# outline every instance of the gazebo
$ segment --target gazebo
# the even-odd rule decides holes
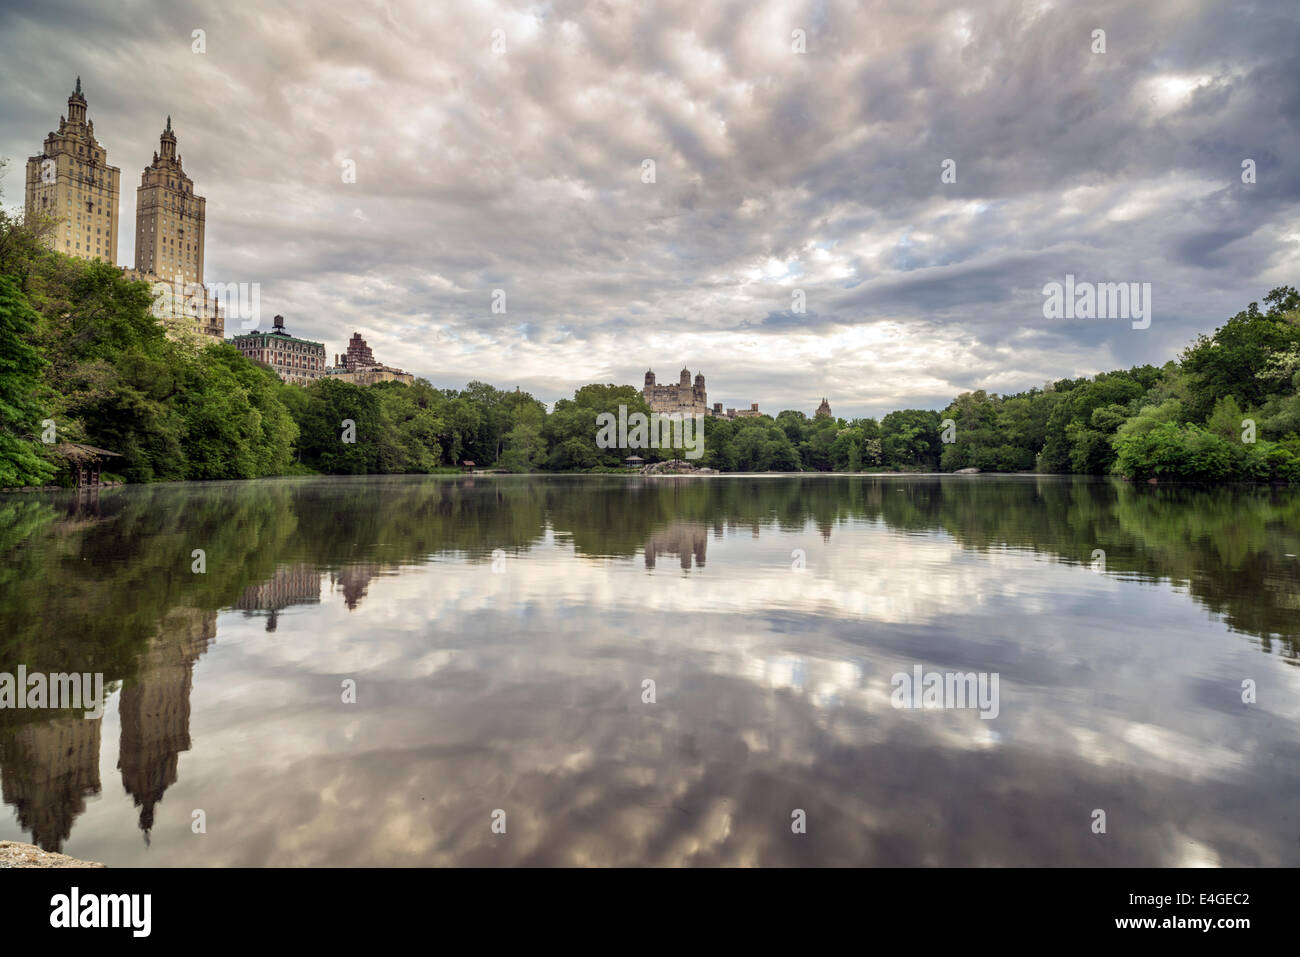
[[[626,465],[630,467],[638,467],[644,464],[644,460],[641,456],[631,455],[624,459]]]
[[[101,486],[101,473],[104,462],[109,458],[123,457],[117,453],[78,443],[64,442],[55,447],[54,452],[66,460],[71,470],[76,488]]]

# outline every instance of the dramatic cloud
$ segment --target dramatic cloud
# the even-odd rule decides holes
[[[80,73],[98,136],[123,174],[121,264],[134,248],[134,189],[170,113],[186,168],[207,201],[207,279],[263,283],[263,312],[285,314],[291,332],[324,341],[331,356],[359,329],[381,359],[451,387],[476,377],[553,401],[589,380],[639,384],[647,366],[671,381],[682,364],[706,373],[711,401],[810,411],[825,394],[838,415],[877,414],[901,406],[939,407],[960,390],[1018,391],[1053,379],[1166,358],[1272,287],[1300,279],[1300,87],[1295,4],[985,2],[958,8],[945,3],[555,2],[545,4],[268,1],[236,10],[223,4],[9,2],[0,16],[5,108],[0,115],[0,155],[11,158],[4,199],[21,203],[23,161],[38,150]],[[1045,320],[1041,287],[1070,273],[1093,282],[1151,282],[1155,304],[1150,329],[1134,330],[1126,320]],[[505,290],[508,313],[492,314],[492,290]],[[1257,183],[1242,183],[1244,159],[1255,161]],[[207,52],[192,53],[193,31],[202,29]],[[955,183],[940,180],[947,159],[955,161]],[[356,183],[342,181],[346,160],[356,162]],[[806,295],[806,312],[792,310],[795,289]],[[643,161],[654,161],[654,183],[643,182]]]

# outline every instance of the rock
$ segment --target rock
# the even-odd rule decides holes
[[[106,864],[82,861],[59,853],[45,851],[36,846],[19,842],[0,841],[0,868],[104,868]]]
[[[952,474],[975,474],[980,473],[980,469],[973,467],[965,468],[956,471]]]
[[[670,460],[664,462],[652,463],[641,468],[640,473],[645,475],[668,474],[714,474],[712,469],[698,468],[690,462],[682,460]]]

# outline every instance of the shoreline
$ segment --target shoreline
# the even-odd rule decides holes
[[[1121,475],[1063,472],[1011,471],[980,471],[960,470],[952,472],[916,470],[804,471],[746,471],[724,472],[709,469],[685,471],[668,470],[658,471],[625,470],[591,471],[576,470],[517,472],[494,469],[476,469],[471,471],[343,473],[290,473],[242,479],[185,479],[150,482],[107,482],[97,486],[34,486],[0,487],[0,494],[55,492],[85,492],[112,489],[189,484],[221,485],[287,479],[356,479],[386,477],[439,477],[443,478],[617,476],[653,479],[675,478],[804,477],[958,477],[989,476],[1005,478],[1042,478],[1111,480],[1134,486],[1191,486],[1205,488],[1235,487],[1288,488],[1292,484],[1284,481],[1244,481],[1202,482],[1174,479],[1132,479]]]
[[[62,868],[107,868],[106,864],[81,860],[56,852],[47,852],[34,845],[14,841],[0,840],[0,869],[9,868],[39,868],[43,869]]]

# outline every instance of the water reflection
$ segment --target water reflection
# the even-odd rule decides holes
[[[180,753],[190,750],[190,696],[194,665],[216,635],[216,615],[186,610],[171,615],[159,634],[150,640],[142,654],[137,678],[123,686],[119,707],[121,730],[118,766],[124,788],[140,811],[138,823],[147,840],[153,826],[155,806],[161,801],[168,787],[176,783]]]
[[[627,479],[621,477],[324,479],[130,488],[88,495],[0,496],[0,672],[101,671],[121,689],[102,721],[38,711],[0,711],[0,782],[14,818],[0,833],[113,864],[1020,864],[1296,864],[1300,855],[1289,798],[1300,781],[1300,673],[1296,669],[1300,497],[1284,490],[1157,488],[1055,478],[883,477]],[[914,664],[1003,675],[1003,714],[990,723],[969,712],[897,712],[889,706],[889,676]],[[128,801],[101,792],[102,763],[115,760]],[[216,841],[189,830],[191,809],[206,808]],[[1113,833],[1093,835],[1089,813],[1106,807]],[[508,809],[508,834],[489,832],[492,809]],[[791,809],[808,811],[808,834],[790,833]],[[1258,705],[1240,704],[1241,680],[1258,683]],[[341,704],[342,679],[357,681],[357,705]],[[207,573],[190,572],[192,548],[206,549]],[[642,703],[644,679],[656,681],[658,702]]]
[[[270,579],[262,583],[245,588],[234,606],[251,617],[265,614],[267,632],[275,632],[278,612],[292,605],[320,603],[321,574],[309,565],[300,562],[278,568]]]
[[[653,531],[645,542],[644,551],[644,566],[653,570],[659,557],[678,557],[682,571],[690,571],[693,562],[696,567],[704,568],[706,561],[708,529],[702,525],[687,523],[674,523],[664,528]]]
[[[61,717],[8,730],[0,738],[0,777],[4,803],[14,807],[19,828],[30,833],[32,842],[49,851],[59,851],[71,833],[74,820],[86,808],[86,798],[100,793],[99,762],[101,719],[86,720],[79,716]]]

